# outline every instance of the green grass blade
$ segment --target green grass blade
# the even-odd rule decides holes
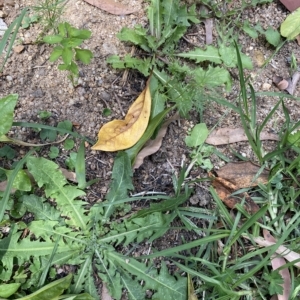
[[[243,67],[240,54],[236,40],[234,43],[235,45],[237,57],[237,62],[239,74],[240,85],[242,97],[243,103],[243,107],[247,116],[249,117],[248,104],[247,100],[247,96],[245,80],[243,71]]]
[[[12,34],[11,39],[8,46],[7,53],[5,57],[4,61],[0,69],[0,73],[2,71],[5,64],[11,52],[13,45],[15,41],[18,30],[20,28],[21,24],[22,21],[28,9],[26,8],[24,8],[19,16],[19,17],[16,18],[6,31],[0,43],[0,54],[1,56],[7,43],[9,39],[11,32]],[[14,33],[13,31],[14,28]]]
[[[40,288],[45,285],[46,278],[51,265],[52,265],[53,260],[58,248],[60,239],[61,239],[61,236],[57,236],[59,237],[57,238],[50,257],[45,268],[42,273],[39,280],[37,287]]]
[[[234,223],[232,218],[229,213],[227,209],[224,205],[222,201],[220,199],[215,190],[214,190],[211,186],[210,191],[213,197],[216,202],[217,206],[220,211],[220,212],[222,215],[222,220],[223,218],[229,228],[232,228]]]
[[[85,155],[85,143],[86,142],[82,141],[79,148],[76,158],[75,168],[76,176],[78,183],[78,188],[81,189],[85,189],[86,185],[86,180]]]
[[[174,253],[190,249],[194,247],[197,247],[201,245],[206,245],[210,243],[221,239],[229,236],[229,232],[224,232],[226,233],[222,233],[208,236],[192,242],[184,244],[179,246],[164,250],[151,254],[144,256],[140,256],[139,259],[152,258],[158,257],[161,256],[170,256],[174,255]]]
[[[247,220],[237,232],[227,247],[230,248],[236,241],[236,240],[240,238],[242,234],[246,232],[248,229],[249,228],[255,224],[255,222],[263,216],[264,216],[269,207],[267,206],[269,205],[265,205],[249,219]],[[224,251],[225,253],[225,248]]]

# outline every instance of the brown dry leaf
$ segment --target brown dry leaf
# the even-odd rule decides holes
[[[241,203],[241,199],[245,197],[244,208],[248,213],[252,214],[256,213],[259,209],[259,207],[251,198],[247,193],[243,193],[238,195],[232,196],[231,194],[236,191],[238,190],[238,188],[230,182],[223,179],[219,177],[215,177],[215,178],[212,184],[216,191],[219,197],[229,208],[234,209],[236,205],[236,204]]]
[[[279,271],[279,273],[282,277],[284,282],[282,285],[283,289],[283,294],[277,294],[278,300],[288,300],[291,289],[291,279],[288,267],[283,269]],[[274,254],[271,258],[271,262],[273,270],[275,270],[286,264],[286,263],[285,259]],[[270,242],[276,243],[276,242],[275,238],[271,235],[269,231],[265,229],[263,229],[263,233],[265,240],[269,241]]]
[[[292,12],[293,11],[300,7],[300,0],[280,0],[280,1],[288,10]]]
[[[24,45],[18,45],[14,47],[13,48],[14,52],[17,53],[21,53],[24,49],[25,48]]]
[[[214,146],[219,145],[228,144],[243,141],[247,141],[248,139],[245,133],[243,128],[219,128],[221,129],[213,130],[211,133],[208,137],[205,142]],[[262,131],[260,137],[261,140],[273,140],[278,141],[279,139],[278,135]]]
[[[215,178],[212,184],[221,200],[230,208],[233,209],[237,203],[241,203],[241,198],[245,197],[244,207],[248,212],[252,214],[258,211],[259,207],[251,198],[247,193],[245,193],[235,196],[230,195],[234,192],[240,189],[255,186],[259,183],[268,183],[268,178],[269,172],[265,170],[262,171],[260,175],[256,178],[256,176],[260,168],[260,167],[256,165],[251,162],[239,162],[237,163],[229,163],[215,172],[219,175]]]
[[[284,79],[283,77],[275,75],[273,78],[273,82],[280,90],[284,90],[288,92],[291,95],[293,95],[295,91],[297,84],[300,78],[300,74],[298,71],[293,74],[292,78]]]
[[[235,185],[237,189],[246,188],[251,186],[255,186],[259,183],[266,184],[268,181],[269,172],[267,170],[263,170],[256,180],[254,182],[254,179],[259,171],[260,167],[251,162],[232,162],[234,163],[229,163],[224,166],[218,170],[216,172],[218,176],[225,179]]]
[[[3,192],[6,190],[7,184],[9,182],[6,181],[2,181],[4,182],[0,182],[0,191]],[[12,194],[17,190],[13,188],[12,188],[10,192]]]
[[[188,275],[188,300],[196,300],[198,299],[196,295],[195,294],[193,283],[191,278],[189,274]]]
[[[130,148],[139,140],[145,131],[147,127],[150,115],[151,109],[151,98],[149,86],[150,78],[147,83],[146,87],[140,95],[130,107],[124,120],[114,120],[104,125],[100,130],[98,134],[98,140],[96,144],[92,147],[93,150],[112,151],[116,151]]]
[[[206,44],[208,45],[212,44],[213,40],[213,20],[212,18],[208,18],[204,20],[205,29],[206,37]],[[203,13],[207,14],[209,12],[208,8],[204,5],[200,5],[200,12]]]
[[[175,114],[175,115],[164,122],[159,131],[155,139],[154,140],[150,140],[146,143],[144,148],[140,151],[136,157],[136,159],[133,166],[133,169],[136,169],[140,167],[143,163],[144,158],[153,154],[157,152],[160,148],[162,144],[162,141],[167,131],[167,129],[170,123],[178,119],[179,119],[179,114]]]
[[[68,171],[68,170],[63,168],[59,168],[60,170],[67,180],[74,182],[77,182],[76,173],[74,172]]]
[[[137,10],[132,8],[130,8],[120,3],[116,2],[113,0],[83,0],[86,2],[103,10],[109,13],[116,15],[121,15],[132,14],[136,12],[137,12]]]
[[[290,250],[284,246],[279,246],[277,250],[276,249],[276,253],[280,255],[288,261],[291,262],[293,262],[297,260],[300,260],[300,254]],[[253,240],[259,245],[264,247],[268,247],[273,245],[277,243],[275,242],[268,241],[260,237],[253,237]],[[299,261],[292,264],[296,267],[300,269],[300,263]],[[246,236],[243,237],[246,238],[251,239]]]

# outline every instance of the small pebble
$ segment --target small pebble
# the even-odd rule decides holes
[[[270,90],[271,86],[271,84],[267,83],[263,83],[262,88],[262,90],[266,91]]]

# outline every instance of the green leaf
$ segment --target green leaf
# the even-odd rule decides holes
[[[27,263],[31,260],[33,253],[36,258],[43,256],[51,255],[53,250],[54,244],[52,239],[54,234],[58,233],[54,231],[53,226],[59,223],[56,221],[48,221],[47,222],[41,221],[32,221],[28,227],[30,235],[24,238],[20,238],[22,231],[27,227],[19,228],[18,224],[15,224],[8,237],[1,239],[0,248],[0,258],[3,265],[6,269],[6,272],[0,273],[0,279],[6,281],[10,279],[12,275],[13,267],[15,265],[15,261],[14,257],[17,257],[18,264],[21,265]],[[64,256],[69,260],[83,250],[83,244],[75,243],[68,245],[61,238],[57,253],[53,262],[55,264],[61,264],[67,261],[61,258]],[[43,232],[43,242],[37,240],[39,232]],[[62,234],[67,233],[60,230]]]
[[[55,207],[50,205],[44,198],[32,194],[30,195],[25,195],[20,198],[21,202],[26,206],[27,210],[33,214],[36,220],[45,220],[56,221],[60,219],[61,218],[60,213]]]
[[[300,34],[300,8],[299,8],[289,15],[281,25],[280,30],[281,35],[285,37],[289,40],[296,38],[296,36]]]
[[[176,19],[177,13],[177,5],[174,0],[163,0],[162,3],[164,19],[164,26],[169,28],[173,27],[174,24]]]
[[[73,37],[85,40],[90,38],[91,34],[91,31],[86,29],[81,29],[83,30],[77,29],[72,27],[70,34],[72,38]]]
[[[69,68],[69,66],[64,64],[60,64],[59,66],[58,64],[58,69],[61,70],[68,70]]]
[[[77,153],[75,152],[71,152],[69,156],[65,161],[66,166],[71,170],[74,170],[75,168]]]
[[[253,65],[250,57],[243,53],[240,53],[241,59],[243,66],[243,68],[251,70],[253,69]]]
[[[162,299],[167,300],[182,299],[186,299],[187,283],[186,277],[176,276],[171,276],[164,262],[162,261],[160,270],[158,270],[154,267],[149,267],[144,264],[139,262],[132,258],[128,259],[128,257],[120,255],[113,251],[106,251],[106,257],[121,269],[122,273],[125,272],[137,277],[139,280],[144,280],[144,284],[143,288],[145,292],[146,288],[155,292],[152,296],[152,299]]]
[[[145,76],[147,76],[150,74],[151,64],[151,60],[150,58],[144,59],[139,59],[132,57],[128,54],[126,54],[123,60],[119,60],[121,59],[116,55],[110,56],[107,60],[108,63],[111,63],[114,68],[122,68],[120,69],[129,68],[136,69],[140,72]]]
[[[13,182],[13,188],[23,191],[30,191],[31,189],[31,181],[28,175],[24,170],[20,170],[17,174]],[[9,178],[13,172],[13,170],[5,170],[6,175],[8,179],[10,179]]]
[[[177,56],[186,58],[194,60],[198,63],[205,61],[208,61],[220,64],[222,63],[219,53],[218,49],[213,46],[207,46],[205,50],[198,48],[195,50],[194,50],[184,53],[177,54]]]
[[[73,52],[71,48],[65,47],[64,49],[63,47],[62,54],[62,59],[65,65],[70,65],[73,57]]]
[[[185,139],[185,142],[188,147],[196,147],[202,145],[205,141],[208,136],[209,131],[208,130],[206,126],[206,124],[202,123],[195,125],[191,132],[189,134]]]
[[[249,20],[245,20],[244,22],[243,20],[243,24],[242,29],[252,38],[256,39],[258,36],[257,30],[253,27],[250,25]]]
[[[72,279],[72,274],[70,274],[65,277],[57,280],[48,284],[42,288],[31,294],[27,296],[18,299],[21,300],[41,300],[58,299],[59,296],[63,294],[64,290],[68,289],[71,283]]]
[[[123,272],[121,275],[121,281],[123,285],[126,289],[129,300],[137,300],[144,299],[145,297],[145,293],[143,290],[142,286],[139,282],[132,280],[132,279],[127,273]]]
[[[236,51],[234,46],[231,46],[229,47],[223,44],[221,44],[219,48],[219,51],[221,58],[226,66],[229,67],[236,67],[237,65],[237,56]],[[243,68],[250,69],[254,68],[253,67],[250,57],[242,53],[240,53],[243,66]]]
[[[165,107],[165,104],[167,100],[167,96],[158,91],[158,81],[156,77],[152,76],[151,78],[150,85],[150,91],[152,100],[151,109],[150,121],[160,113],[164,111]]]
[[[112,113],[112,111],[108,108],[104,108],[102,114],[104,114],[102,115],[106,117],[111,115]]]
[[[189,9],[189,13],[187,10],[187,6],[185,5],[178,7],[176,23],[188,27],[191,25],[190,22],[196,24],[200,22],[196,17],[197,15],[196,9],[196,5],[194,3]],[[176,5],[178,6],[178,4],[173,4]]]
[[[58,47],[55,47],[51,53],[49,60],[50,62],[54,62],[55,61],[61,56],[63,52],[63,48],[60,46],[56,46]]]
[[[274,45],[272,46],[277,47],[279,44],[281,40],[281,38],[280,33],[276,30],[275,30],[270,27],[266,30],[265,35],[267,40],[269,44]]]
[[[118,38],[122,41],[130,42],[136,45],[138,45],[144,50],[148,52],[152,51],[151,50],[148,45],[147,40],[145,37],[147,33],[146,29],[143,28],[139,25],[137,25],[134,29],[130,29],[125,27],[124,26],[121,30],[117,35]]]
[[[79,73],[79,72],[77,64],[72,61],[71,60],[71,64],[69,66],[68,70],[72,72],[71,73],[75,75],[76,77]]]
[[[50,151],[48,155],[51,159],[54,159],[58,157],[59,153],[59,148],[55,146],[51,146],[50,149]]]
[[[73,149],[73,148],[75,144],[74,140],[70,138],[69,138],[65,140],[64,143],[64,148],[65,150],[69,150]]]
[[[57,136],[57,132],[53,130],[43,129],[40,132],[40,137],[42,140],[46,140],[47,139],[51,142],[55,141],[55,140]]]
[[[169,54],[169,51],[174,48],[174,45],[183,37],[187,30],[188,29],[184,26],[176,26],[175,28],[168,32],[168,36],[166,35],[165,37],[165,29],[163,32],[163,37],[167,39],[164,41],[165,40],[160,41],[160,46],[162,43],[163,47],[162,52],[166,54]]]
[[[65,38],[61,41],[61,45],[67,48],[73,48],[77,47],[82,44],[83,40],[78,38]]]
[[[131,177],[132,177],[132,172],[130,159],[127,153],[121,150],[117,155],[115,159],[113,168],[112,173],[112,181],[110,185],[110,189],[107,195],[106,194],[106,199],[109,204],[110,205],[105,207],[105,212],[102,218],[105,223],[114,211],[114,202],[128,197],[128,190],[132,190],[133,188]]]
[[[49,35],[44,37],[43,36],[43,40],[45,43],[52,44],[60,43],[63,39],[64,38],[60,35]]]
[[[202,87],[207,88],[207,87],[211,88],[225,84],[227,88],[227,90],[230,90],[231,86],[231,77],[229,73],[226,69],[219,67],[215,67],[209,66],[207,70],[205,70],[201,68],[197,68],[194,72],[195,79],[196,83],[200,85]]]
[[[64,121],[60,122],[59,122],[57,126],[58,128],[65,129],[71,131],[73,126],[71,121],[67,120]]]
[[[44,187],[46,196],[54,198],[57,203],[57,207],[63,214],[63,215],[67,216],[66,223],[77,228],[81,228],[83,231],[86,227],[87,219],[88,218],[85,214],[85,208],[86,202],[76,199],[85,195],[83,191],[73,186],[67,184],[67,180],[62,173],[58,168],[58,165],[53,162],[43,158],[30,157],[27,162],[27,166],[29,171],[33,176],[39,187]]]
[[[157,40],[159,40],[161,36],[162,30],[162,5],[160,0],[152,0],[151,3],[151,4],[148,9],[148,16],[150,28],[150,32],[152,36],[155,36]]]
[[[79,60],[85,64],[89,64],[91,60],[93,57],[93,55],[91,51],[86,49],[83,49],[75,48],[76,55],[75,58],[77,60]]]
[[[58,31],[60,36],[65,37],[67,33],[66,30],[65,23],[60,23],[58,26]]]
[[[11,94],[7,96],[0,99],[0,120],[1,118],[0,127],[0,136],[1,136],[7,133],[11,128],[13,121],[13,119],[14,109],[18,99],[18,94]]]
[[[0,297],[3,298],[7,298],[11,296],[18,290],[21,285],[21,283],[13,283],[7,284],[3,283],[1,284],[0,285]]]
[[[16,154],[16,151],[9,146],[8,145],[4,145],[4,146],[0,148],[0,157],[4,157],[10,160],[14,158]]]
[[[279,295],[283,295],[283,288],[282,283],[283,285],[284,281],[281,275],[278,270],[274,270],[276,271],[272,271],[270,274],[266,273],[263,274],[263,278],[266,280],[268,287],[270,295],[279,294]]]
[[[293,132],[288,135],[288,141],[289,143],[295,145],[293,146],[299,147],[300,145],[300,130],[296,130],[298,131]]]
[[[39,118],[43,119],[47,119],[52,116],[52,113],[48,111],[39,111],[38,114]]]

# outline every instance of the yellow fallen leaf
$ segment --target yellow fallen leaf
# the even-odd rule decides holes
[[[112,151],[116,151],[130,148],[139,140],[145,131],[147,127],[150,115],[151,109],[151,98],[149,84],[150,78],[147,83],[146,87],[143,91],[131,106],[128,111],[126,117],[125,115],[125,120],[114,120],[104,125],[100,130],[98,134],[98,140],[96,144],[92,147],[93,150]]]

